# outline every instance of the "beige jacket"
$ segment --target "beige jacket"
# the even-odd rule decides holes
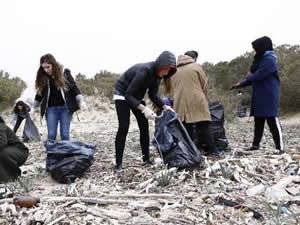
[[[177,72],[175,74],[172,78],[171,82],[174,100],[174,109],[179,115],[179,119],[187,123],[191,123],[203,121],[211,121],[207,97],[207,88],[208,78],[202,68],[200,64],[194,62],[193,58],[185,55],[180,55],[178,58]]]

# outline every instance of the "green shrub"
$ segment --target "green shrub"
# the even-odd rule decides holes
[[[1,70],[0,73],[0,111],[2,111],[8,107],[12,107],[16,100],[17,99],[21,96],[22,92],[26,89],[26,85],[24,81],[17,77],[10,78],[10,74]]]
[[[89,96],[94,95],[100,95],[111,99],[113,95],[113,88],[116,81],[120,76],[119,74],[113,73],[103,70],[98,73],[93,77],[88,79],[85,75],[79,74],[76,77],[76,82],[78,86],[83,93],[84,94]]]

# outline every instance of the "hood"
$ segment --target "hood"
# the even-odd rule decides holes
[[[256,52],[256,56],[258,57],[262,57],[267,50],[271,51],[273,50],[273,46],[272,41],[269,37],[265,36],[260,38],[259,38],[255,40],[252,42],[252,46],[255,50]]]
[[[264,56],[271,56],[276,59],[277,59],[277,57],[274,51],[265,51]]]
[[[167,77],[169,77],[173,75],[176,71],[176,59],[174,55],[174,54],[168,51],[165,51],[161,53],[155,61],[156,74],[162,67],[170,67],[171,69]]]
[[[193,58],[187,55],[181,55],[178,57],[177,66],[182,66],[190,63],[194,63],[195,61]]]

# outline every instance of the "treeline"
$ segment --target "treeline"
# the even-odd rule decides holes
[[[224,102],[226,113],[229,117],[234,114],[238,105],[241,104],[249,106],[251,102],[251,88],[245,88],[240,90],[244,93],[239,96],[237,90],[230,91],[229,89],[234,82],[240,81],[244,78],[248,71],[252,62],[253,57],[253,53],[247,53],[235,58],[229,62],[221,62],[214,64],[206,62],[201,65],[209,76],[209,96],[211,101],[219,101]],[[278,58],[279,74],[281,81],[281,86],[280,109],[281,113],[298,112],[300,111],[300,46],[282,45],[274,49]],[[113,94],[113,87],[115,82],[121,75],[104,70],[91,77],[81,74],[76,75],[75,79],[79,87],[84,95],[88,95],[103,96],[111,99]],[[11,78],[7,72],[0,71],[0,110],[8,106],[12,106],[16,99],[19,98],[22,92],[26,87],[25,83],[19,78]]]
[[[93,77],[91,78],[87,78],[87,76],[79,73],[76,77],[75,79],[77,84],[79,88],[83,93],[84,94],[90,96],[94,95],[97,96],[101,96],[105,97],[112,98],[113,92],[113,87],[115,82],[120,76],[119,74],[106,71],[107,70],[102,70]]]
[[[21,79],[17,77],[11,77],[10,74],[4,71],[0,70],[0,111],[1,111],[8,107],[13,105],[14,104],[16,99],[20,97],[22,93],[26,88],[26,86],[25,82]]]

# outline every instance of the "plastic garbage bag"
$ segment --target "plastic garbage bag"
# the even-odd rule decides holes
[[[46,169],[50,172],[53,178],[60,183],[73,183],[75,179],[81,177],[86,170],[91,166],[94,160],[94,155],[96,147],[96,144],[85,143],[78,141],[58,141],[60,142],[47,141],[45,144],[47,151]]]
[[[22,137],[24,142],[38,141],[42,140],[41,139],[38,129],[35,125],[29,114],[27,114],[25,122],[24,130],[23,131],[23,135]]]
[[[170,110],[166,110],[162,116],[155,120],[155,130],[154,137],[152,143],[161,154],[163,158],[165,164],[167,164],[169,168],[172,167],[176,167],[180,169],[184,168],[197,167],[201,165],[202,159],[200,152],[192,141],[183,125],[179,119],[176,113]]]
[[[211,129],[216,145],[218,150],[222,150],[224,151],[228,150],[228,139],[227,139],[225,130],[224,125],[224,106],[219,102],[211,102],[210,104],[209,102],[209,107],[212,119],[211,125]]]

